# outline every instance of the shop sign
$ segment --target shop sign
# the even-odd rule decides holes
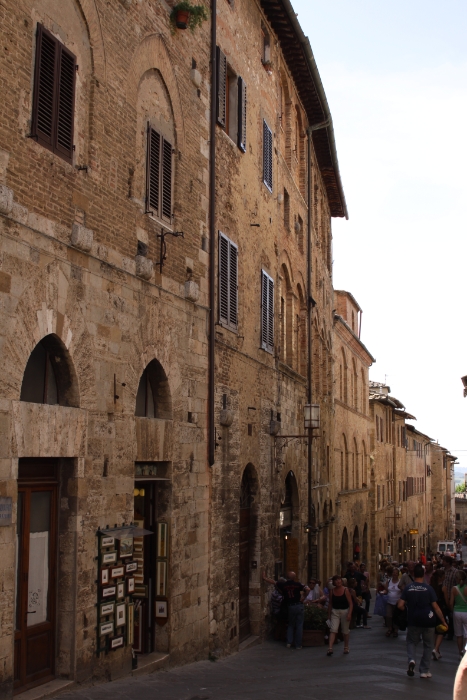
[[[410,535],[417,535],[419,534],[419,530],[417,529],[410,529],[409,532]]]
[[[12,523],[12,497],[0,497],[0,526],[10,526]]]

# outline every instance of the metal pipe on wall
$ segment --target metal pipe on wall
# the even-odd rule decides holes
[[[312,296],[312,169],[311,165],[312,147],[312,133],[311,128],[307,130],[307,158],[308,180],[307,205],[308,203],[307,260],[307,297],[308,319],[308,328],[307,349],[308,353],[307,374],[307,400],[310,405],[312,402],[312,315],[314,302]],[[308,443],[307,460],[308,482],[308,525],[311,526],[313,519],[312,488],[312,428],[308,428]],[[307,565],[308,581],[312,575],[312,533],[308,527],[308,563]]]
[[[216,214],[216,120],[217,113],[216,102],[217,91],[216,87],[217,79],[217,26],[216,22],[217,8],[217,0],[212,0],[211,5],[211,112],[210,135],[210,177],[209,196],[210,200],[209,207],[209,262],[209,344],[208,397],[208,460],[211,467],[215,461],[215,426],[214,422],[215,384],[215,278],[216,222],[215,218]]]

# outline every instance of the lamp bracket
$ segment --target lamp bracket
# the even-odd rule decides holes
[[[160,259],[158,264],[160,268],[160,273],[162,273],[162,269],[165,261],[167,257],[167,251],[165,239],[166,236],[170,235],[176,238],[180,237],[184,238],[184,231],[177,231],[173,232],[165,229],[161,229],[161,233],[157,234],[157,237],[161,239],[160,252]]]

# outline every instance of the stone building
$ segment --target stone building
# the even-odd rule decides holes
[[[371,534],[370,509],[370,426],[369,403],[369,368],[375,361],[361,340],[361,309],[352,295],[344,291],[334,291],[334,384],[335,388],[334,403],[335,410],[334,425],[334,479],[337,537],[335,545],[335,560],[345,572],[348,561],[355,559],[366,562],[371,559],[370,542]],[[327,573],[334,573],[329,568]]]
[[[436,552],[438,540],[452,540],[455,536],[456,521],[455,484],[454,465],[457,459],[448,450],[434,441],[431,445],[431,486],[432,494],[430,518],[430,528],[429,547]]]
[[[101,0],[9,0],[2,6],[2,100],[0,130],[0,357],[3,370],[0,382],[0,526],[1,693],[4,698],[55,677],[75,683],[112,679],[131,670],[132,647],[141,655],[157,652],[171,665],[234,650],[248,634],[265,634],[268,593],[259,576],[263,567],[276,574],[292,566],[302,576],[321,566],[319,544],[327,551],[323,531],[331,520],[332,382],[332,316],[331,217],[346,215],[329,109],[311,50],[288,0],[219,2],[216,12],[193,33],[175,29],[170,22],[171,6],[163,0],[105,2]],[[303,422],[303,407],[313,401],[321,404],[321,431],[309,446]]]
[[[467,541],[467,500],[465,492],[464,494],[457,494],[455,497],[455,521],[456,537],[461,539],[463,546]]]

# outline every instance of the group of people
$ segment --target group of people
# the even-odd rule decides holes
[[[431,678],[430,666],[432,661],[441,659],[440,649],[443,639],[456,637],[461,661],[464,657],[467,640],[467,574],[463,569],[463,562],[446,555],[442,557],[432,557],[431,561],[419,562],[409,561],[402,565],[386,562],[381,563],[377,595],[385,601],[384,616],[387,637],[397,637],[400,629],[407,630],[406,639],[408,662],[407,673],[410,678],[415,675],[417,645],[422,641],[423,651],[419,666],[420,678]],[[345,655],[350,653],[349,643],[351,622],[354,616],[357,628],[371,629],[368,624],[371,595],[369,575],[364,564],[349,562],[345,575],[334,575],[323,589],[320,582],[311,578],[308,586],[298,582],[295,572],[289,571],[286,578],[275,581],[263,574],[264,580],[274,585],[272,600],[277,605],[286,605],[288,621],[286,647],[301,649],[305,608],[308,604],[327,610],[327,623],[329,630],[327,655],[332,657],[338,634],[343,638]]]

